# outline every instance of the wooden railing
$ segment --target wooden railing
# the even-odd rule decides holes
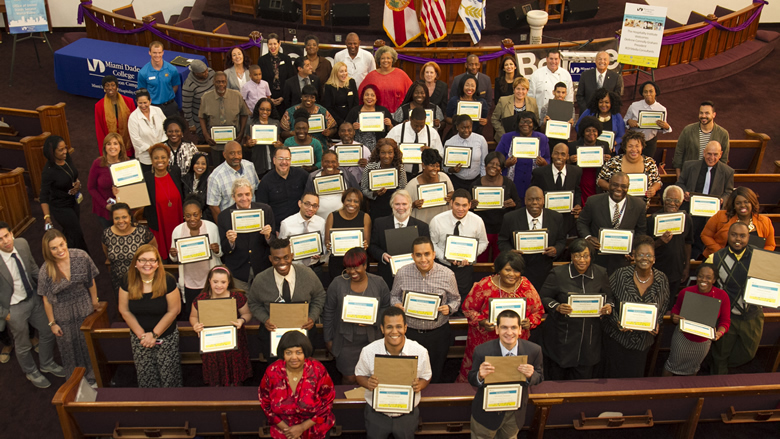
[[[34,110],[29,110],[6,107],[0,107],[0,116],[12,116],[39,119],[41,127],[40,132],[47,132],[62,137],[65,141],[69,148],[73,148],[70,138],[65,108],[66,105],[63,101],[55,105],[46,105],[38,107]]]
[[[19,237],[35,220],[31,214],[30,203],[24,179],[24,168],[17,168],[9,172],[0,173],[0,208],[0,219],[11,226],[11,232]]]
[[[33,198],[37,199],[39,198],[43,168],[46,162],[43,152],[43,147],[45,140],[51,135],[48,131],[36,136],[29,136],[22,138],[19,142],[9,141],[0,141],[0,150],[6,149],[11,150],[20,150],[24,152],[25,162],[30,178]],[[24,193],[27,196],[26,187]],[[24,189],[24,181],[22,183]]]

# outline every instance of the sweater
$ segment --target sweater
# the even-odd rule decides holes
[[[699,160],[700,142],[699,144],[700,123],[696,122],[688,125],[682,130],[678,139],[674,152],[672,167],[676,169],[681,169],[685,161],[692,160]],[[721,145],[723,154],[720,160],[725,164],[728,162],[729,146],[729,134],[725,129],[715,123],[711,134],[710,141],[718,141]]]

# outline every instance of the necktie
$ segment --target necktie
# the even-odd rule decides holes
[[[413,177],[418,175],[420,171],[419,168],[419,164],[414,164],[412,168],[412,175]],[[415,136],[414,143],[418,143],[418,134],[419,133],[415,132]]]
[[[603,87],[604,74],[603,73],[599,73],[598,82],[598,87],[601,88]]]
[[[305,78],[304,79],[304,85],[309,85],[311,84],[310,79],[311,78],[307,77]]]
[[[516,355],[514,353],[510,351],[511,352],[508,352],[505,356],[507,357],[511,357]]]
[[[291,292],[289,283],[286,278],[283,280],[282,291],[282,298],[285,303],[291,303],[292,301],[291,296]]]
[[[705,181],[703,189],[703,193],[705,194],[709,194],[711,182],[712,168],[713,167],[708,167],[708,169],[705,176]]]
[[[313,265],[314,260],[310,257],[308,258],[303,259],[299,262],[306,266],[310,266]],[[303,233],[309,233],[309,225],[311,220],[307,220],[303,222]]]
[[[12,257],[15,261],[20,275],[22,280],[23,285],[26,292],[25,300],[32,295],[32,287],[29,282],[28,278],[22,263],[18,258],[16,253],[12,253]]]
[[[563,188],[562,177],[562,171],[558,171],[558,174],[555,182],[555,186],[557,190],[561,190]]]
[[[309,228],[310,220],[306,220],[308,221],[304,221],[304,233],[308,233],[309,232]]]
[[[618,228],[618,227],[620,220],[620,212],[618,204],[615,204],[614,212],[613,215],[612,220],[612,224],[613,228]]]
[[[459,236],[460,234],[460,232],[459,228],[461,224],[461,221],[457,221],[455,225],[454,232],[454,236]]]
[[[399,222],[396,223],[396,228],[398,229],[403,228],[403,224]]]
[[[537,218],[533,218],[532,221],[532,230],[536,230],[538,228],[538,224],[539,222]]]

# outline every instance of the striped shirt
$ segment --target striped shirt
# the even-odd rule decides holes
[[[252,201],[255,201],[255,190],[259,184],[259,180],[253,163],[246,160],[241,160],[241,167],[239,171],[236,171],[225,162],[215,168],[208,179],[207,205],[219,207],[222,212],[235,203],[232,197],[232,186],[234,181],[241,177],[246,178],[252,186]]]
[[[703,152],[706,146],[709,142],[711,138],[712,132],[712,131],[706,133],[701,130],[701,127],[699,127],[699,159],[703,159]]]
[[[449,305],[451,315],[458,310],[461,301],[454,273],[448,268],[435,262],[432,269],[425,275],[421,273],[415,264],[410,264],[401,268],[397,273],[391,292],[391,305],[403,304],[404,291],[409,291],[434,294],[441,296],[441,305]],[[420,330],[432,330],[448,323],[448,317],[439,312],[436,320],[424,320],[407,316],[407,323],[409,328]]]

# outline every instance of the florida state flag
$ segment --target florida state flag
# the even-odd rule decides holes
[[[385,0],[383,20],[383,26],[387,34],[396,47],[402,47],[422,34],[416,12],[413,0]]]

